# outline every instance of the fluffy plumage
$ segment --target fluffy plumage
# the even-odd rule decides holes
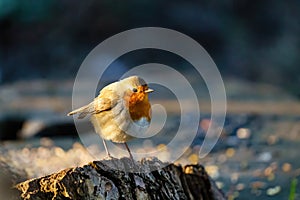
[[[79,114],[78,119],[91,115],[91,121],[97,133],[104,139],[119,143],[124,143],[133,138],[133,135],[139,135],[144,133],[147,129],[151,120],[151,106],[148,97],[148,93],[154,90],[149,89],[145,81],[141,78],[137,76],[132,76],[122,80],[108,85],[101,90],[99,96],[97,97],[89,104],[73,111],[68,114],[69,115]]]

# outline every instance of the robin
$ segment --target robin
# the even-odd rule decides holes
[[[107,147],[106,140],[109,140],[116,143],[124,143],[127,150],[132,160],[133,157],[126,142],[135,137],[133,135],[142,134],[146,131],[150,124],[151,118],[151,106],[148,99],[148,93],[153,92],[153,90],[149,88],[145,81],[141,78],[137,76],[132,76],[110,84],[103,88],[98,96],[90,103],[69,113],[68,116],[78,114],[78,120],[89,115],[91,116],[91,121],[97,133],[102,137],[104,146],[108,157],[111,157]]]

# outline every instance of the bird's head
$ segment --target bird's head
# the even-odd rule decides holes
[[[120,81],[120,85],[121,84],[126,88],[125,91],[123,98],[125,100],[125,104],[128,109],[129,107],[129,111],[132,117],[135,118],[140,117],[144,115],[148,118],[150,118],[150,104],[148,98],[148,94],[154,91],[155,90],[150,89],[145,81],[141,78],[137,76],[132,76],[127,78]]]

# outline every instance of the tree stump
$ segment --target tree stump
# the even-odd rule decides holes
[[[194,199],[221,200],[225,199],[223,193],[219,190],[201,165],[188,165],[183,167],[179,165],[171,164],[167,165],[156,158],[144,159],[142,161],[133,163],[129,158],[114,159],[99,161],[94,161],[82,167],[78,167],[66,169],[54,174],[43,177],[25,181],[16,185],[17,195],[17,199],[39,200],[50,199],[128,199],[136,200],[143,199],[147,200],[154,199]],[[133,169],[135,172],[127,172]]]

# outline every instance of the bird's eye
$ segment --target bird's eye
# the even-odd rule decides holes
[[[137,92],[138,90],[135,88],[132,89],[133,92]]]

